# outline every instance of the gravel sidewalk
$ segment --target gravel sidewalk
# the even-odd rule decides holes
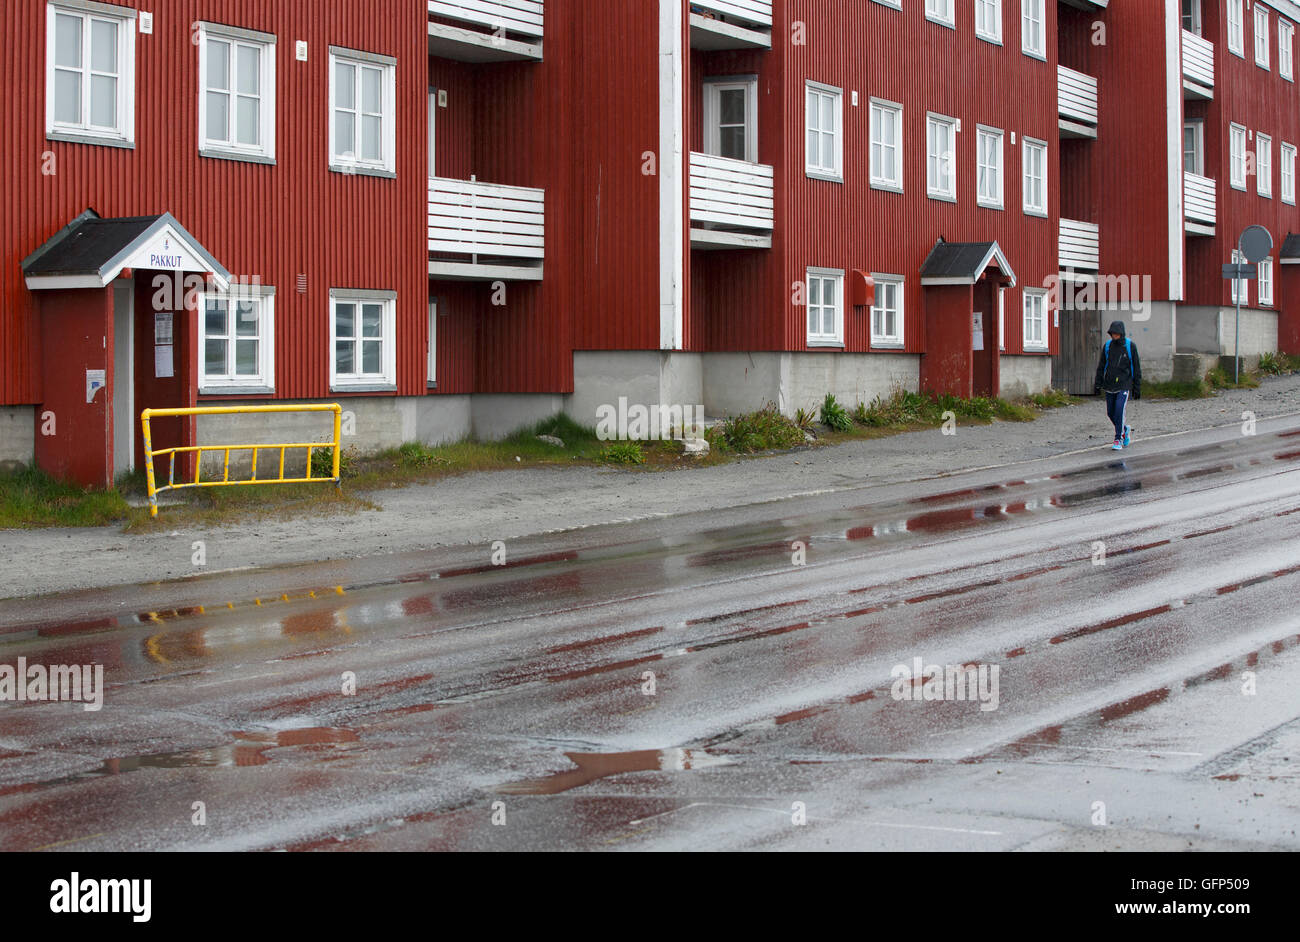
[[[1109,446],[1112,434],[1101,402],[1088,403],[1047,413],[1035,422],[961,428],[956,436],[944,436],[937,429],[698,469],[653,474],[591,468],[541,469],[481,473],[366,495],[383,509],[334,517],[252,522],[235,527],[126,535],[114,527],[0,531],[0,599],[295,563],[356,558],[467,544],[481,544],[603,524],[689,514],[843,488],[917,480]],[[1135,402],[1130,414],[1137,449],[1151,437],[1240,424],[1243,412],[1253,411],[1260,420],[1300,414],[1300,376],[1266,379],[1259,390],[1231,390],[1209,400]],[[206,567],[193,566],[193,542],[205,543]]]

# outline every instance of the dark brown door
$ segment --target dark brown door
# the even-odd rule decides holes
[[[1060,315],[1060,353],[1053,358],[1053,386],[1074,395],[1092,395],[1094,391],[1095,372],[1102,344],[1102,313],[1097,311],[1061,310]]]

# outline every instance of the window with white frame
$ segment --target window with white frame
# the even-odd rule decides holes
[[[1273,293],[1273,259],[1269,257],[1260,261],[1258,265],[1258,302],[1261,307],[1272,306],[1274,302]]]
[[[206,294],[203,298],[203,306],[199,387],[201,392],[230,393],[236,390],[267,392],[274,390],[274,288],[258,287],[238,287],[227,293]]]
[[[119,146],[133,146],[135,137],[134,104],[136,11],[125,7],[79,0],[65,4],[50,2],[47,7],[46,64],[46,134],[49,139]]]
[[[1002,11],[1001,0],[975,0],[975,30],[977,37],[991,42],[1002,43]]]
[[[1047,154],[1048,146],[1046,142],[1024,137],[1023,142],[1023,195],[1024,213],[1028,215],[1043,216],[1048,215],[1047,196]]]
[[[870,116],[870,133],[871,137],[870,168],[872,186],[899,192],[903,191],[902,143],[903,127],[903,108],[899,104],[872,98]]]
[[[1255,60],[1257,65],[1267,70],[1270,66],[1269,41],[1269,14],[1267,9],[1260,1],[1253,4]]]
[[[276,41],[273,35],[201,22],[198,35],[200,88],[199,109],[199,131],[200,153],[211,156],[271,162],[275,157],[275,65]]]
[[[809,176],[837,181],[842,180],[842,97],[842,89],[808,81],[806,88],[806,124],[807,132],[806,155],[806,171]]]
[[[1227,0],[1227,38],[1228,48],[1231,53],[1244,57],[1244,13],[1243,0]]]
[[[1038,289],[1025,289],[1023,297],[1024,347],[1026,351],[1044,351],[1049,348],[1047,336],[1047,291]]]
[[[876,285],[876,299],[871,311],[871,346],[876,347],[889,347],[902,348],[904,344],[904,279],[898,276],[877,274],[873,275]]]
[[[1198,36],[1202,36],[1202,0],[1182,0],[1182,28]]]
[[[346,291],[335,289],[330,296],[331,389],[390,389],[396,385],[395,328],[396,295],[391,292]]]
[[[1229,129],[1230,186],[1239,190],[1246,190],[1247,150],[1247,133],[1245,127],[1233,123]]]
[[[750,162],[757,162],[757,79],[747,77],[740,79],[706,79],[704,85],[705,152],[709,155]]]
[[[843,270],[812,268],[807,270],[807,339],[811,345],[843,345],[843,293],[844,274]]]
[[[977,125],[977,201],[982,207],[1002,209],[1004,205],[1003,148],[1003,130]]]
[[[1230,279],[1230,300],[1232,304],[1249,305],[1249,279]],[[1242,264],[1245,256],[1237,249],[1232,250],[1231,260],[1234,265]]]
[[[340,172],[387,176],[395,176],[395,58],[330,47],[330,167]]]
[[[1192,120],[1184,122],[1183,141],[1184,171],[1201,176],[1205,176],[1204,151],[1204,122],[1200,120]]]
[[[1256,133],[1256,167],[1257,191],[1260,196],[1272,198],[1272,141],[1270,136],[1260,133]]]
[[[1287,204],[1296,205],[1296,168],[1297,146],[1283,142],[1280,147],[1280,163],[1281,199]]]
[[[955,0],[925,0],[925,14],[926,18],[938,23],[951,27],[955,27],[953,4]]]
[[[1021,0],[1022,12],[1021,23],[1022,53],[1038,58],[1046,59],[1045,29],[1045,0]]]
[[[1295,29],[1294,24],[1286,20],[1279,18],[1278,29],[1279,59],[1279,74],[1288,81],[1294,81],[1294,37]]]
[[[927,194],[933,198],[956,201],[955,159],[956,133],[956,119],[930,113],[927,118]]]
[[[427,364],[427,384],[434,387],[437,380],[437,332],[438,298],[431,298],[429,302],[428,319]]]

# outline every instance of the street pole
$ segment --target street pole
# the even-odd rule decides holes
[[[1236,302],[1236,312],[1234,342],[1234,385],[1240,385],[1240,351],[1239,347],[1240,331],[1240,313],[1241,309],[1242,281],[1238,279],[1235,283],[1234,295]],[[1243,264],[1245,258],[1242,246],[1241,238],[1239,235],[1237,258],[1238,264]]]

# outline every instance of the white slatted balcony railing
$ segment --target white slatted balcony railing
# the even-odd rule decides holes
[[[1217,223],[1217,183],[1215,179],[1205,177],[1185,171],[1184,178],[1184,198],[1185,220],[1190,225],[1213,228]]]
[[[1059,244],[1059,264],[1061,269],[1079,272],[1098,272],[1100,267],[1099,227],[1095,224],[1063,218],[1060,221]]]
[[[429,14],[475,25],[492,31],[503,30],[540,40],[543,36],[544,13],[542,0],[429,0],[428,5]]]
[[[733,231],[770,235],[774,226],[774,169],[770,166],[691,152],[690,157],[690,219],[693,227],[700,226],[709,230]]]
[[[1074,126],[1083,126],[1075,136],[1096,136],[1096,129],[1098,122],[1098,83],[1096,78],[1063,66],[1058,66],[1058,113],[1060,118]]]
[[[689,18],[691,47],[698,50],[711,51],[746,49],[771,49],[773,17],[772,0],[677,0],[686,4]]]
[[[1196,91],[1199,97],[1212,97],[1212,91],[1215,85],[1215,52],[1213,44],[1201,37],[1187,30],[1182,30],[1182,62],[1185,90]],[[1189,82],[1195,89],[1186,88]]]
[[[429,181],[428,216],[428,250],[431,255],[450,253],[540,261],[544,258],[545,190],[505,186],[469,181],[434,178]]]
[[[741,25],[747,25],[753,28],[771,30],[773,21],[772,4],[771,0],[687,0],[691,12],[703,15],[713,14],[717,16],[722,16]]]

